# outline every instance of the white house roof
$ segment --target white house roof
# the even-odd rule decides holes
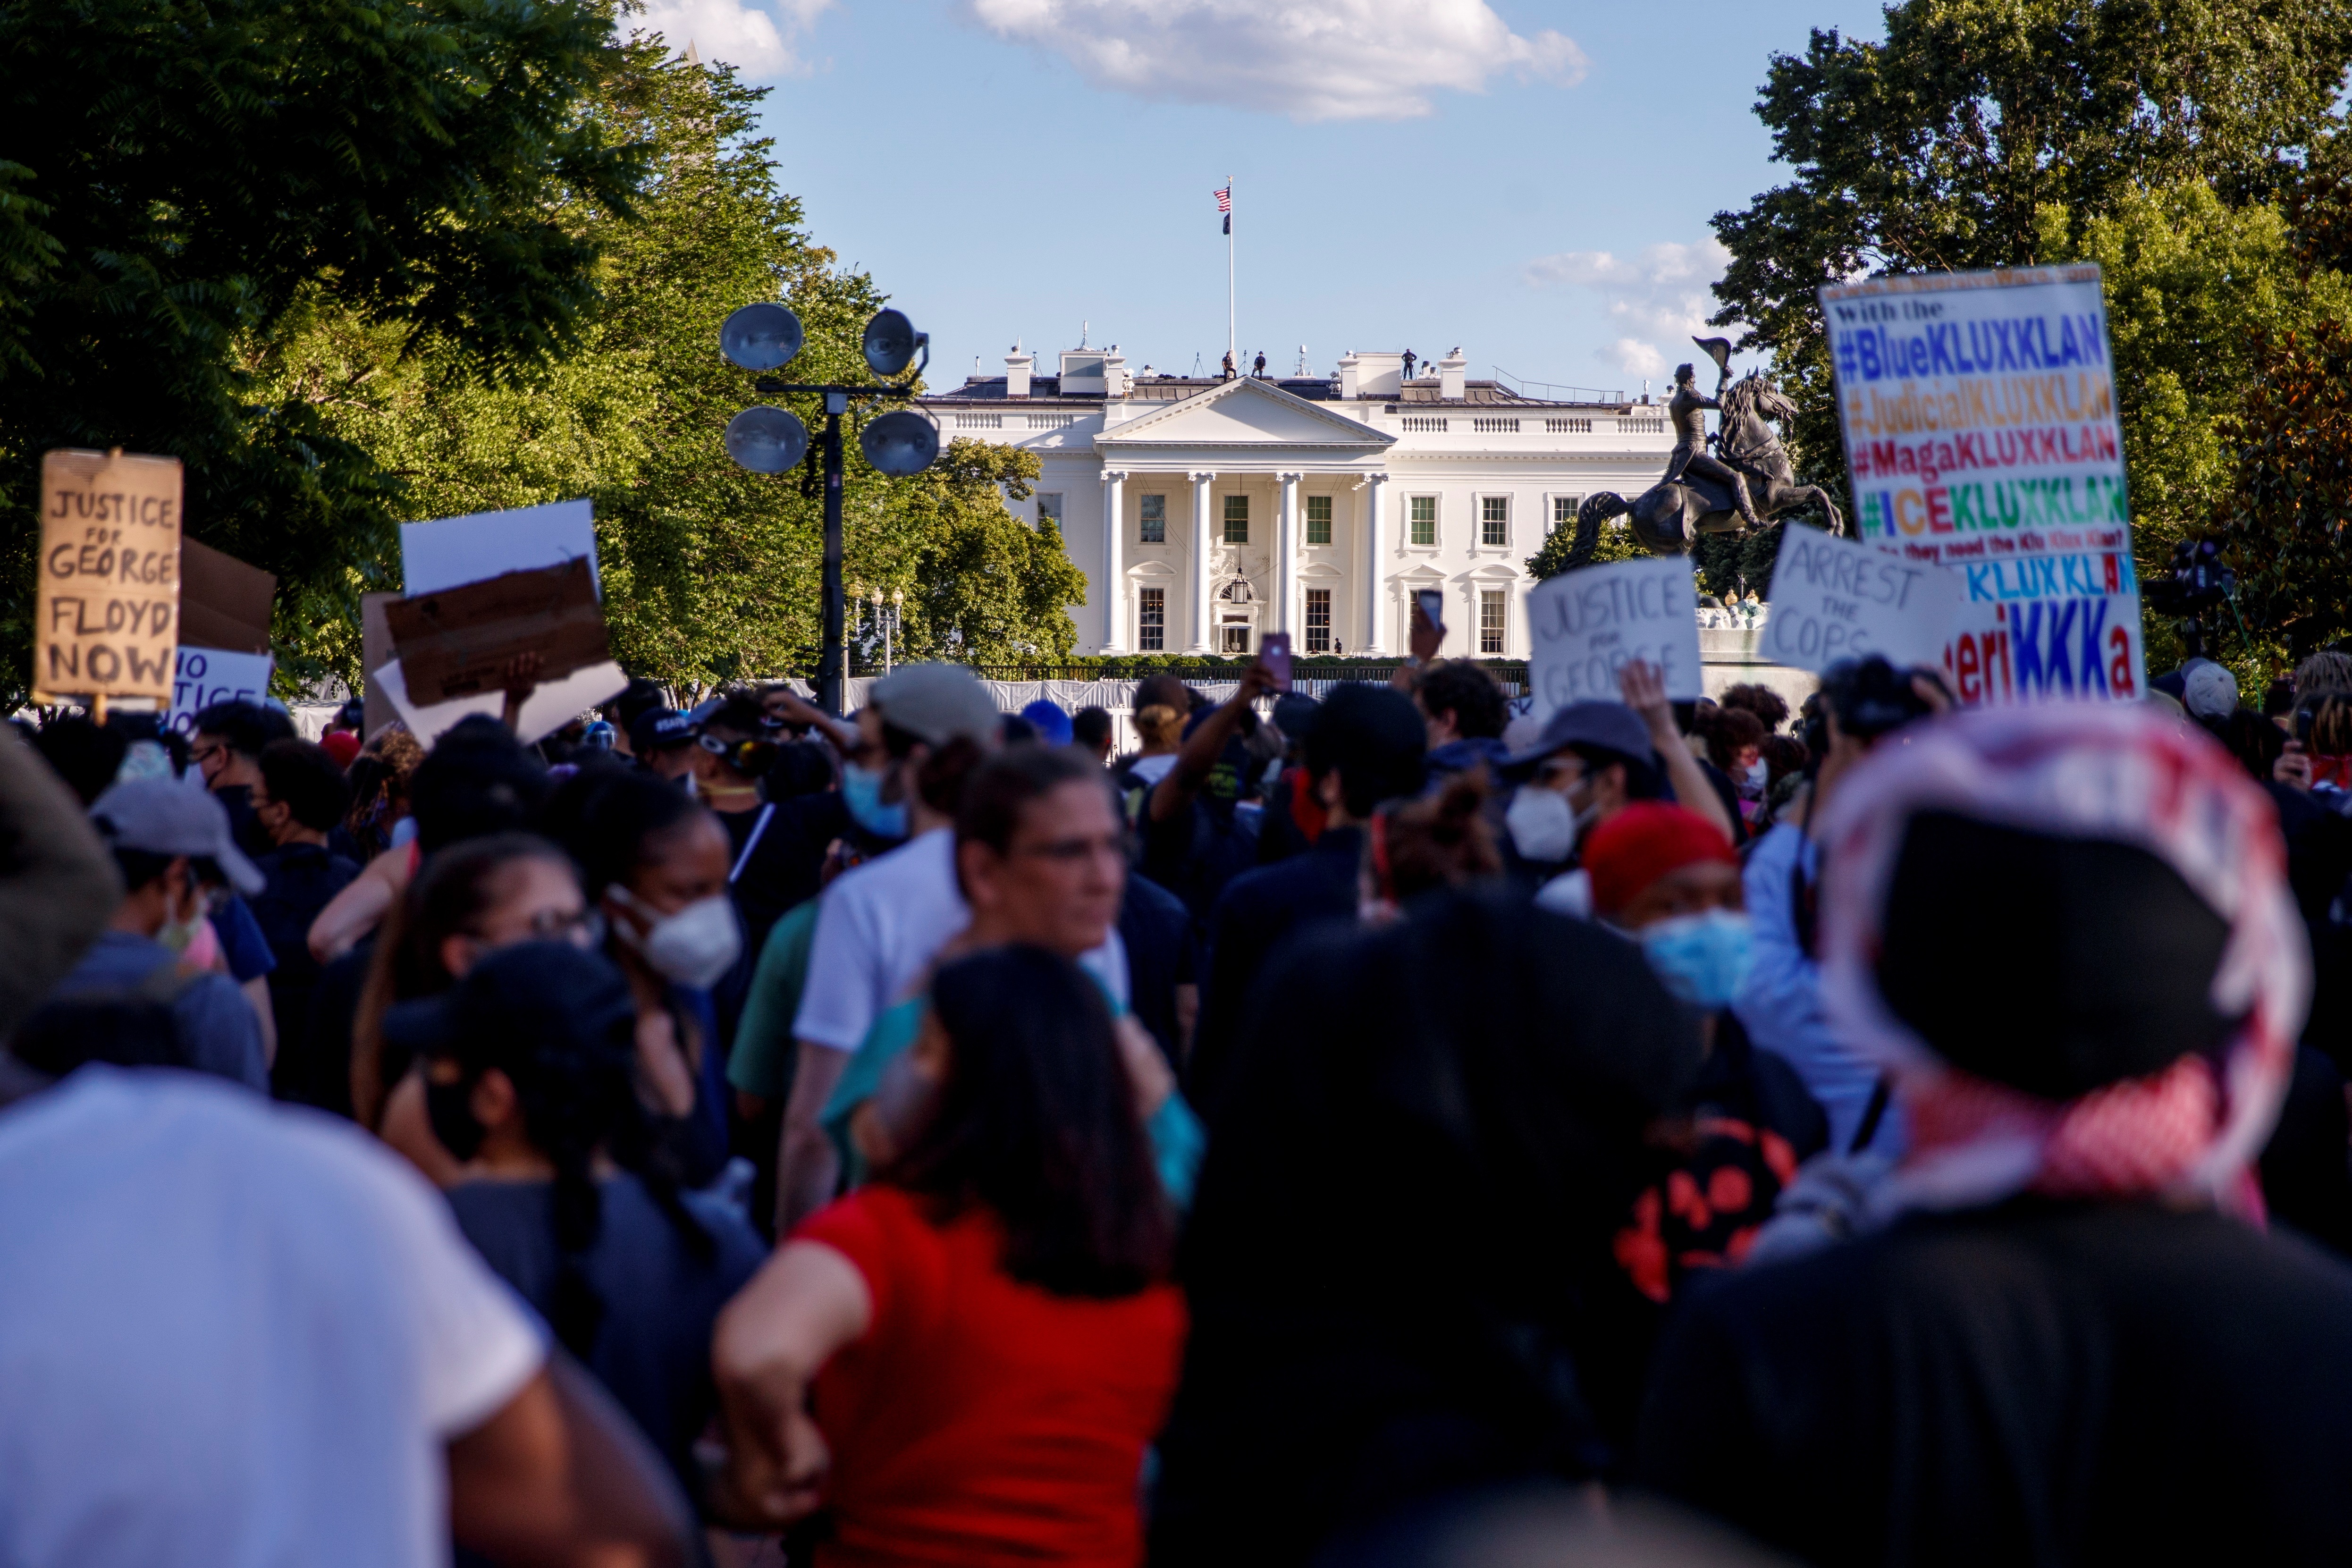
[[[1263,444],[1370,451],[1392,447],[1397,437],[1285,391],[1265,379],[1238,378],[1119,424],[1094,439],[1097,449],[1107,454],[1141,447],[1229,447]]]

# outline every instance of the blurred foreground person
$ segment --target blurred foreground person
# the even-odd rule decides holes
[[[598,1390],[545,1350],[536,1328],[463,1242],[434,1192],[359,1133],[193,1074],[86,1066],[52,1088],[9,1062],[0,1095],[0,1561],[30,1568],[173,1568],[270,1563],[419,1568],[447,1562],[449,1536],[504,1564],[684,1564],[691,1527],[659,1464]]]
[[[1624,1293],[1611,1247],[1641,1180],[1643,1131],[1675,1100],[1699,1063],[1693,1026],[1630,944],[1590,923],[1546,911],[1495,889],[1430,890],[1391,923],[1302,931],[1260,985],[1202,1173],[1181,1268],[1194,1322],[1180,1395],[1160,1447],[1163,1468],[1152,1519],[1154,1563],[1299,1563],[1336,1538],[1379,1535],[1391,1515],[1458,1490],[1547,1477],[1582,1481],[1604,1471],[1612,1453],[1584,1393],[1587,1360],[1615,1355],[1590,1306],[1603,1292]]]
[[[75,796],[11,725],[0,725],[0,947],[10,958],[0,969],[0,1041],[5,1041],[98,939],[121,902],[121,887],[114,861]]]
[[[722,1316],[715,1352],[731,1454],[724,1489],[738,1517],[772,1529],[824,1510],[814,1563],[1135,1563],[1141,1554],[1139,1490],[1145,1448],[1164,1417],[1182,1348],[1185,1310],[1167,1278],[1174,1228],[1101,987],[1071,962],[1035,947],[991,949],[945,965],[932,982],[930,1015],[887,1093],[905,1139],[873,1183],[810,1218]]]
[[[2273,809],[2262,790],[2206,738],[2131,704],[1994,710],[1951,717],[1857,764],[1814,822],[1825,862],[1819,931],[1830,1025],[1890,1075],[1913,1128],[1909,1152],[1877,1195],[1885,1228],[1812,1256],[1738,1274],[1694,1297],[1662,1347],[1643,1423],[1643,1468],[1652,1482],[1816,1563],[2343,1563],[2352,1549],[2352,1270],[2301,1241],[2263,1234],[2249,1166],[2268,1134],[2287,1079],[2309,980]]]

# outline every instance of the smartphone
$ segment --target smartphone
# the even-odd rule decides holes
[[[1272,632],[1265,635],[1261,643],[1260,660],[1274,678],[1276,690],[1286,693],[1292,691],[1292,637],[1286,632]]]
[[[1437,589],[1415,590],[1415,600],[1423,616],[1432,627],[1441,631],[1444,630],[1444,591]]]

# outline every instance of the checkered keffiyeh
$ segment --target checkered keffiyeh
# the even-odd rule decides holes
[[[2271,801],[2220,746],[2135,704],[2060,705],[1963,712],[1910,731],[1878,751],[1843,782],[1815,826],[1824,856],[1819,931],[1825,1012],[1840,1036],[1890,1073],[1912,1122],[1913,1144],[1886,1198],[1895,1206],[1960,1208],[2029,1191],[2070,1197],[2172,1196],[2210,1199],[2247,1215],[2261,1211],[2249,1169],[2272,1128],[2289,1078],[2311,985],[2305,941],[2286,882],[2283,848]],[[2161,1071],[2111,1083],[2069,1101],[2051,1101],[1955,1068],[1891,1011],[1876,985],[1875,968],[1891,879],[1910,818],[1936,810],[2051,836],[2126,843],[2162,858],[2231,928],[2210,997],[2218,1014],[2245,1020],[2214,1057],[2184,1056]],[[2000,932],[1990,930],[1951,961],[1980,969],[1987,985],[2000,984]]]

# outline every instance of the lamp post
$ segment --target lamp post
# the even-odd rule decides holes
[[[750,471],[782,475],[807,460],[823,463],[824,538],[822,566],[823,626],[815,684],[818,707],[836,715],[844,713],[846,669],[846,608],[843,577],[844,547],[842,512],[845,468],[840,421],[853,401],[913,397],[917,379],[928,363],[928,335],[915,331],[903,312],[887,308],[867,321],[860,343],[866,364],[884,382],[907,372],[919,350],[921,361],[902,384],[793,384],[762,374],[754,381],[755,392],[821,395],[826,425],[818,449],[813,450],[805,425],[791,411],[762,405],[742,411],[729,425],[724,440],[731,458]],[[728,361],[756,373],[781,369],[798,355],[805,338],[798,317],[782,303],[763,302],[739,308],[720,328],[720,347]],[[899,478],[919,472],[938,458],[938,429],[928,418],[909,409],[898,409],[868,421],[859,434],[860,447],[870,464],[884,474]]]
[[[893,588],[891,596],[892,605],[889,617],[885,628],[886,675],[889,672],[891,662],[891,636],[898,627],[903,611],[904,592],[902,588]]]

